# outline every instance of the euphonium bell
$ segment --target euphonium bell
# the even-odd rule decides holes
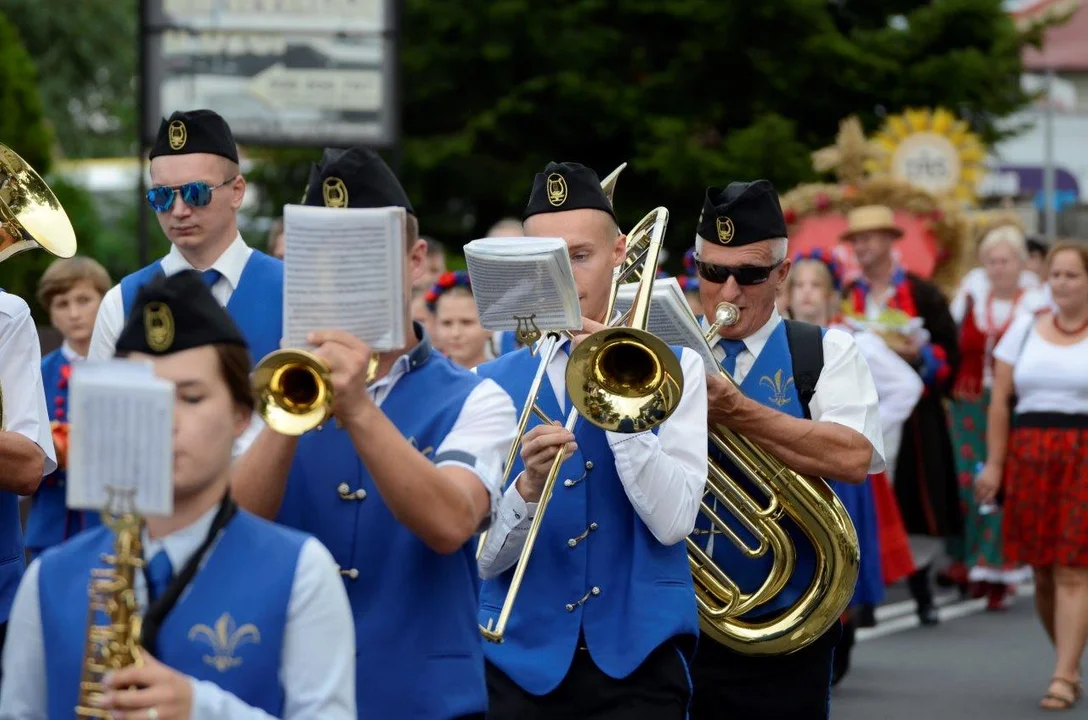
[[[323,424],[332,414],[333,388],[329,370],[325,363],[312,353],[297,349],[276,350],[263,358],[254,369],[253,384],[258,397],[258,411],[266,424],[275,431],[283,435],[298,436]]]

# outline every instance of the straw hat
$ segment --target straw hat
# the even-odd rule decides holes
[[[894,213],[889,207],[881,205],[868,205],[853,209],[848,214],[847,219],[848,227],[840,236],[840,240],[849,240],[852,236],[864,232],[886,232],[898,238],[904,234],[902,229],[895,223]]]

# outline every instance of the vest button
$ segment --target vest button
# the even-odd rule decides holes
[[[355,568],[352,568],[348,570],[340,570],[341,575],[345,576],[352,580],[356,580],[359,576],[359,570]]]
[[[356,499],[361,500],[365,499],[367,495],[366,491],[360,488],[360,489],[356,491],[354,495]]]
[[[573,548],[577,545],[577,540],[573,538],[567,540],[568,547]]]
[[[568,478],[564,480],[564,486],[568,488],[573,487],[575,483],[573,480]]]
[[[340,495],[347,495],[350,491],[350,486],[345,482],[343,482],[338,485],[337,490]]]
[[[588,471],[593,469],[594,465],[592,461],[586,461],[584,465],[585,469]]]
[[[597,529],[598,528],[598,524],[594,522],[592,522],[589,526],[589,530],[593,531]]]
[[[595,586],[591,589],[591,594],[595,596],[599,595],[601,591],[599,587]]]
[[[569,612],[573,612],[575,608],[575,605],[569,603],[565,605],[565,609]]]

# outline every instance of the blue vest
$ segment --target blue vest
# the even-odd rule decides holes
[[[157,659],[181,673],[214,683],[250,705],[278,717],[283,710],[284,692],[279,676],[287,614],[298,558],[305,536],[239,511],[228,525],[209,554],[204,565],[163,624],[158,635]],[[88,619],[88,586],[91,567],[103,567],[100,556],[113,550],[113,534],[101,526],[47,551],[41,557],[39,587],[42,627],[44,638],[49,719],[70,719],[77,701]],[[96,623],[104,622],[104,616],[96,615]]]
[[[797,418],[804,418],[804,412],[794,384],[791,355],[784,320],[773,331],[740,387],[745,396],[766,406]],[[796,566],[784,589],[768,602],[743,617],[753,619],[776,614],[796,601],[811,583],[815,572],[815,552],[810,542],[797,525],[786,516],[779,520],[792,539],[796,550]],[[744,555],[727,536],[714,534],[713,557],[717,565],[725,570],[744,592],[752,592],[760,586],[769,574],[773,561],[772,553],[753,559]],[[766,505],[766,497],[711,444],[709,452],[712,458],[761,505]],[[718,514],[751,549],[758,546],[756,539],[733,514],[722,508]],[[709,521],[700,513],[695,526],[700,529],[709,530]],[[699,535],[692,538],[705,549],[709,535]]]
[[[478,572],[475,560],[475,537],[454,554],[437,554],[394,518],[355,450],[348,434],[330,423],[301,437],[278,522],[312,533],[327,546],[340,566],[353,612],[357,644],[356,671],[357,708],[360,718],[395,718],[399,720],[442,720],[487,710],[487,697],[481,641],[476,623]],[[433,455],[453,427],[469,394],[483,381],[435,352],[426,337],[409,355],[410,370],[400,377],[382,404],[382,410],[399,431],[436,464],[447,458]]]
[[[66,505],[66,471],[62,468],[44,478],[38,490],[34,493],[26,528],[26,545],[33,556],[48,548],[86,529],[99,526],[101,522],[99,513],[69,510]],[[43,358],[41,367],[43,383],[50,420],[66,422],[68,386],[61,373],[70,364],[59,348]]]
[[[568,672],[581,633],[596,665],[610,677],[623,678],[631,674],[655,648],[676,635],[698,635],[698,620],[694,592],[685,543],[662,546],[638,516],[620,482],[605,432],[581,419],[575,429],[578,450],[563,464],[502,644],[484,643],[486,657],[530,694],[543,695],[555,689]],[[519,406],[525,402],[539,361],[528,347],[477,367],[477,372],[498,382]],[[514,568],[482,584],[479,618],[481,626],[496,619],[508,591]],[[565,420],[549,381],[544,381],[537,403],[552,419]],[[524,469],[519,456],[510,475],[514,479]],[[540,424],[538,418],[530,417],[528,429]]]
[[[500,334],[499,348],[496,354],[500,356],[517,351],[520,348],[516,338],[516,333],[513,331],[505,331]]]
[[[257,250],[253,250],[226,308],[245,336],[254,364],[269,353],[280,348],[283,326],[283,262]],[[120,282],[125,318],[130,313],[140,288],[156,276],[162,273],[161,261],[157,261],[126,277]]]

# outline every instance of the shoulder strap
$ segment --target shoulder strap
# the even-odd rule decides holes
[[[817,325],[785,318],[787,343],[791,352],[794,382],[806,419],[811,419],[809,404],[815,392],[816,385],[824,365],[824,360],[821,328]]]

